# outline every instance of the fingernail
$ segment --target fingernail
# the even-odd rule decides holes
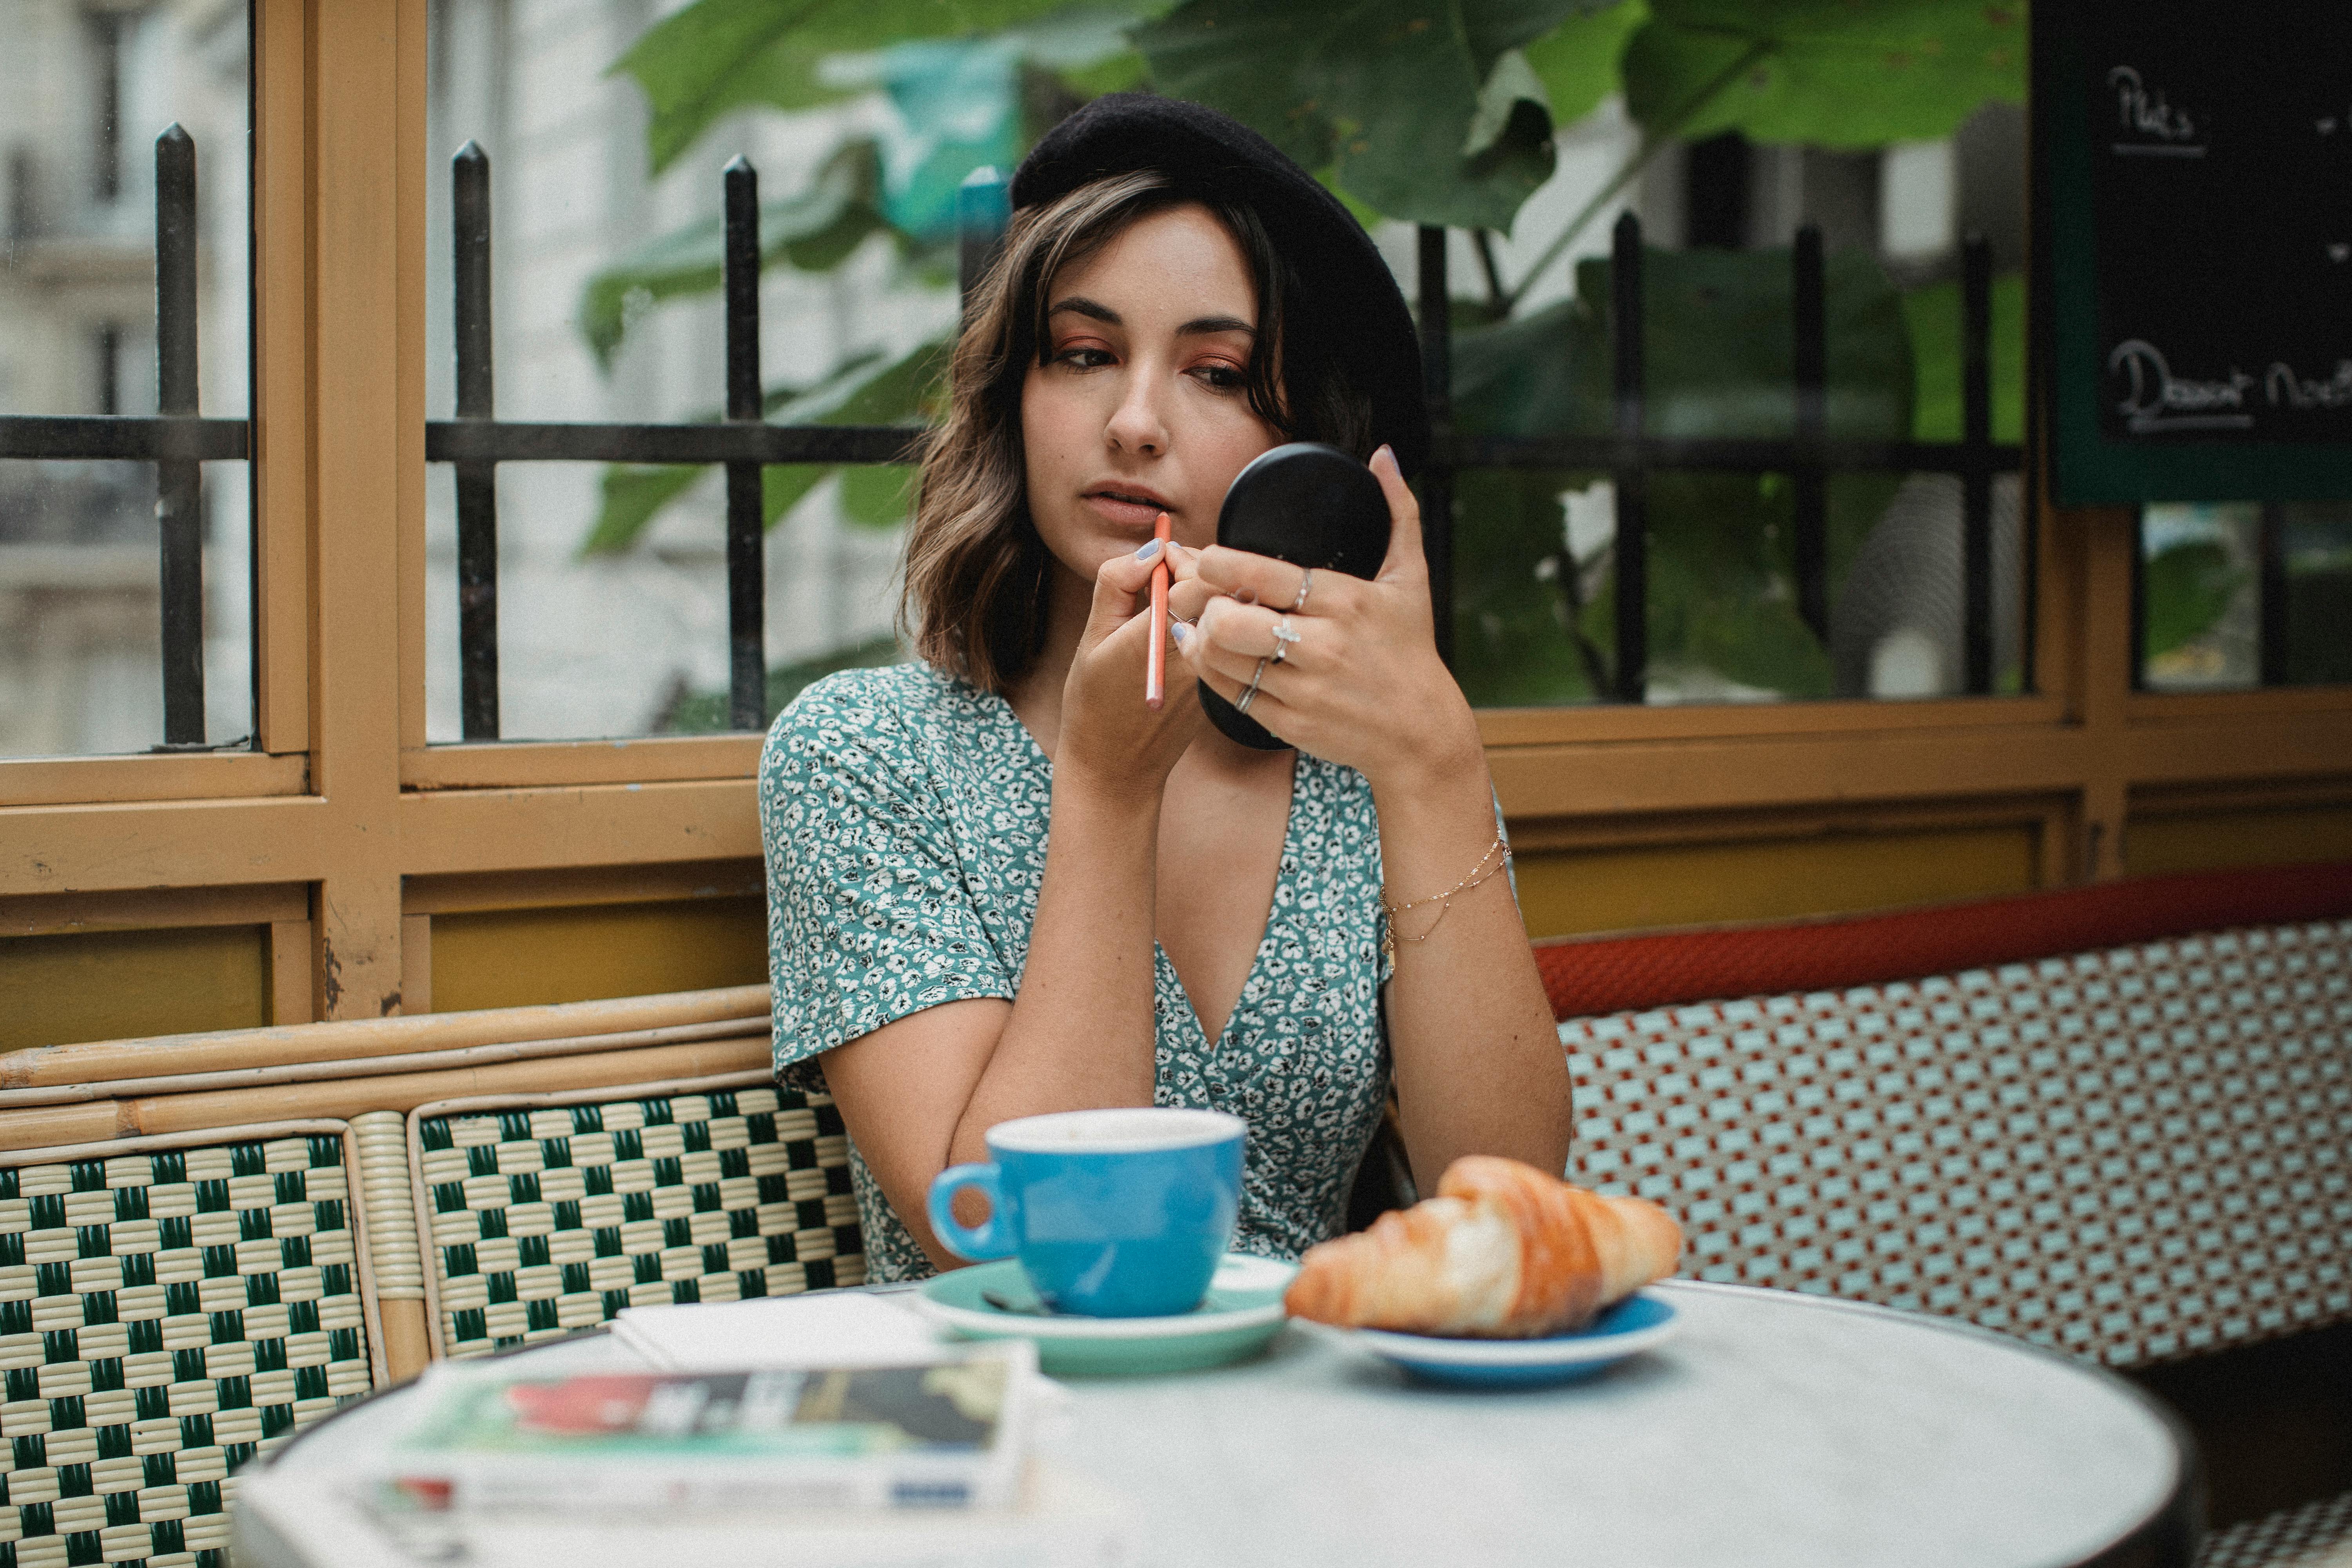
[[[1375,451],[1374,459],[1385,456],[1393,467],[1396,461],[1392,448],[1389,444],[1384,443]]]
[[[1192,627],[1181,621],[1171,622],[1171,633],[1179,649],[1186,647],[1192,634]]]
[[[1160,548],[1160,542],[1155,539],[1147,542],[1135,552],[1135,559],[1139,562],[1147,562],[1151,560],[1158,554]]]

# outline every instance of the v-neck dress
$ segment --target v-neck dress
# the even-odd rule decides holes
[[[1052,766],[1005,700],[922,664],[836,673],[808,688],[776,721],[762,752],[759,798],[766,857],[776,1070],[788,1085],[822,1089],[822,1054],[917,1011],[961,998],[1014,998],[1024,973],[1046,857]],[[1237,1249],[1287,1258],[1341,1231],[1350,1181],[1381,1116],[1391,1070],[1377,1001],[1388,971],[1380,951],[1381,847],[1370,787],[1358,772],[1299,754],[1272,910],[1241,994],[1219,1039],[1210,1042],[1164,950],[1155,956],[1155,1104],[1228,1110],[1249,1123]],[[853,1147],[851,1167],[871,1279],[918,1279],[931,1268]]]

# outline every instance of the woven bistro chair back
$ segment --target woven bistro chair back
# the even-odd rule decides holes
[[[407,1117],[408,1152],[436,1352],[462,1358],[562,1335],[607,1321],[628,1306],[739,1300],[863,1283],[864,1258],[840,1114],[826,1095],[778,1088],[761,1072],[554,1095],[482,1098],[423,1104]]]
[[[322,1121],[214,1130],[199,1134],[0,1153],[0,1440],[1,1561],[23,1568],[142,1562],[153,1568],[224,1568],[236,1468],[285,1442],[297,1428],[382,1382],[375,1298],[351,1173],[358,1161],[345,1122]]]
[[[1899,983],[1568,1019],[1560,1026],[1579,1107],[1574,1174],[1598,1190],[1651,1195],[1680,1216],[1689,1238],[1685,1274],[1822,1293],[1956,1316],[2119,1367],[2158,1363],[2352,1318],[2352,920],[2225,931]]]

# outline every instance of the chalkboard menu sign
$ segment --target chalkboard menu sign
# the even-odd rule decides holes
[[[2250,0],[2232,5],[2187,0],[2043,0],[2033,8],[2037,359],[2047,395],[2053,489],[2061,504],[2181,500],[2352,499],[2352,3],[2330,0]]]

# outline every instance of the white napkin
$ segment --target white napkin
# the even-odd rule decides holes
[[[614,1337],[661,1371],[692,1372],[888,1364],[934,1354],[941,1342],[923,1318],[881,1296],[845,1291],[730,1302],[668,1305],[625,1309],[614,1323]]]

